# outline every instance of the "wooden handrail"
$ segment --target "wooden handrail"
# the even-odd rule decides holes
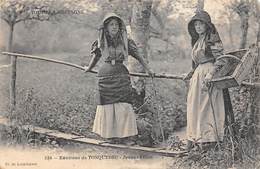
[[[3,55],[11,56],[15,56],[19,57],[28,58],[32,59],[39,60],[56,63],[59,64],[70,66],[76,68],[77,68],[84,71],[85,69],[84,67],[76,64],[63,61],[62,61],[51,59],[46,58],[38,56],[22,54],[9,52],[2,52]],[[179,75],[165,74],[155,74],[154,77],[155,78],[175,79],[178,79],[183,80],[183,76]],[[242,84],[243,85],[251,87],[260,87],[260,83],[251,83],[243,81]],[[142,73],[131,73],[130,71],[130,74],[131,76],[144,77],[148,78],[151,77],[150,75]],[[92,70],[89,72],[96,74],[97,74],[97,72],[96,70]]]
[[[42,57],[38,56],[22,54],[9,52],[2,52],[3,55],[11,56],[15,56],[19,57],[28,58],[32,59],[45,61],[50,62],[51,62],[64,65],[69,66],[80,69],[84,71],[85,69],[84,67],[76,64],[63,61],[56,60]],[[180,75],[164,74],[156,74],[155,73],[154,78],[159,78],[174,79],[178,79],[182,80],[183,78],[184,77]],[[132,76],[143,77],[147,77],[147,78],[151,77],[150,75],[142,73],[134,73],[130,72],[131,77]],[[92,70],[89,72],[97,74],[97,72],[96,70]]]
[[[260,81],[259,83],[253,82],[255,83],[247,82],[243,81],[242,84],[243,85],[247,86],[252,87],[260,88]]]

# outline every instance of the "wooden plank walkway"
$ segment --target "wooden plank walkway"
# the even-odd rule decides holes
[[[21,127],[25,130],[33,131],[33,132],[56,138],[61,139],[72,142],[86,144],[98,146],[103,147],[107,147],[114,148],[118,149],[131,150],[148,153],[165,156],[171,157],[182,156],[186,155],[188,153],[185,151],[176,151],[168,150],[164,148],[140,147],[142,146],[130,146],[118,144],[114,144],[104,143],[104,141],[100,140],[93,139],[82,136],[71,134],[64,133],[56,130],[52,130],[40,127],[38,127],[30,125],[24,125]],[[11,125],[5,117],[1,116],[0,117],[0,125],[10,126]]]

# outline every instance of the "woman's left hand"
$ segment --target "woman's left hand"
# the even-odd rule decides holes
[[[210,83],[213,77],[212,73],[207,73],[205,78],[203,82],[203,86],[209,88],[211,84],[212,83]]]
[[[147,68],[148,74],[152,77],[156,76],[154,75],[156,74],[152,71],[153,70],[149,68],[148,70]]]

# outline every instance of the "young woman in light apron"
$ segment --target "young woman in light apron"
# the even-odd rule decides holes
[[[215,73],[217,73],[223,65],[227,63],[225,59],[216,59],[223,54],[223,46],[218,33],[209,15],[206,11],[201,11],[196,13],[188,24],[188,30],[191,37],[192,50],[191,54],[192,58],[192,69],[184,79],[190,79],[189,89],[187,99],[187,138],[188,142],[187,146],[187,150],[190,150],[195,143],[200,143],[200,145],[204,145],[208,143],[215,143],[223,140],[225,119],[225,112],[232,111],[232,107],[228,91],[228,89],[218,89],[213,86],[210,90],[207,87],[208,82],[211,80]]]

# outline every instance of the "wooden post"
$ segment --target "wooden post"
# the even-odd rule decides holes
[[[16,56],[12,56],[11,59],[11,73],[10,90],[10,111],[11,115],[15,110],[16,98],[16,86],[15,88],[16,84],[16,64],[17,58]],[[10,23],[9,25],[10,29],[9,35],[8,50],[10,52],[12,52],[13,49],[12,48],[13,39],[14,23]]]

